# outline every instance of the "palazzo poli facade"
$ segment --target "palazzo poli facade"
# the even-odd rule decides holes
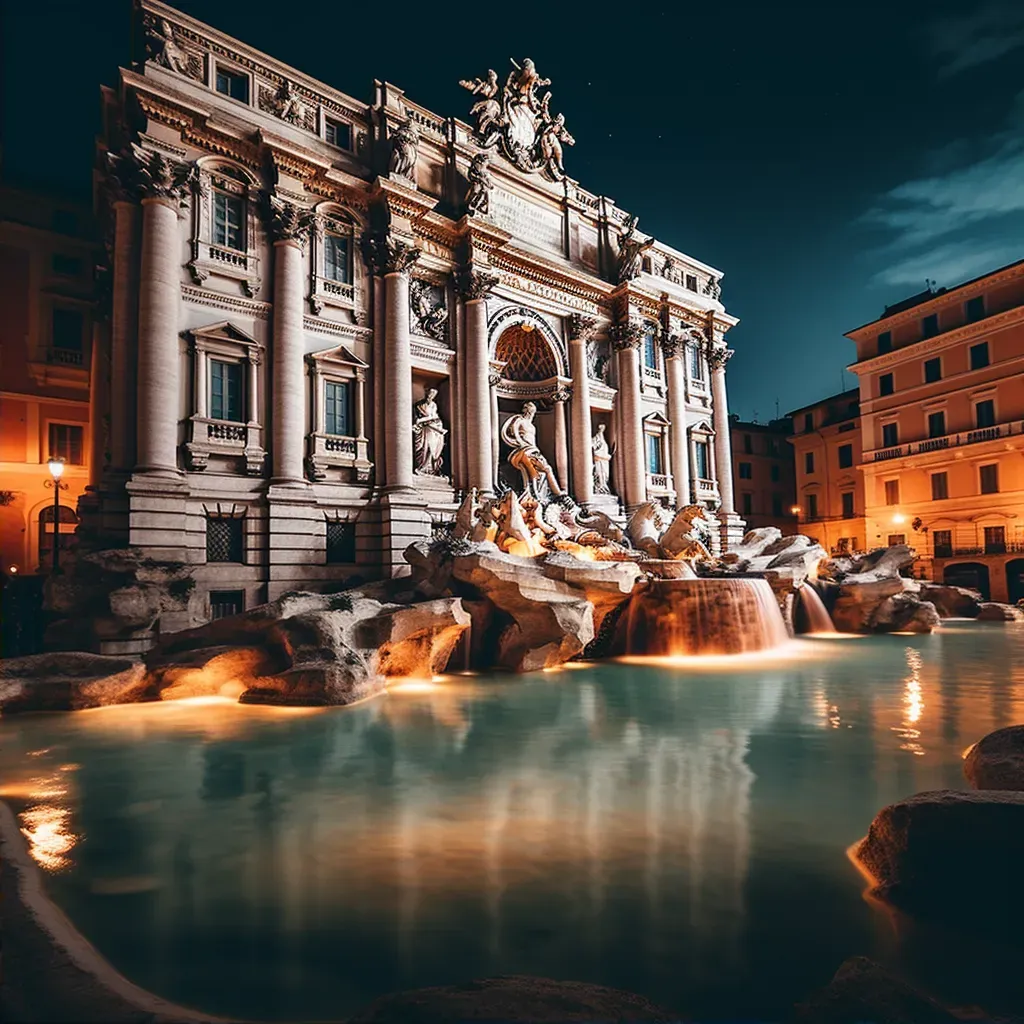
[[[140,3],[147,60],[120,73],[119,88],[104,90],[105,132],[95,171],[99,209],[108,226],[111,279],[109,319],[96,335],[108,351],[111,374],[101,388],[100,415],[109,415],[109,455],[81,506],[86,527],[110,545],[140,547],[153,558],[190,563],[196,583],[188,620],[226,614],[299,588],[317,589],[343,577],[401,574],[406,546],[451,520],[463,496],[539,487],[616,518],[648,501],[674,506],[697,502],[716,512],[723,547],[743,534],[734,506],[725,375],[727,330],[736,323],[720,303],[720,272],[638,231],[635,219],[608,199],[588,193],[564,173],[574,141],[531,60],[463,80],[472,124],[426,111],[389,83],[375,82],[372,104],[358,102],[160,3]]]

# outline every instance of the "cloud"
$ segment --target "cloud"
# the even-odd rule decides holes
[[[994,61],[1024,46],[1024,5],[1017,0],[993,0],[968,14],[937,19],[926,30],[926,42],[933,57],[939,62],[939,77],[948,77]]]
[[[941,284],[951,285],[960,283],[1014,261],[1022,256],[1020,247],[1012,247],[1008,245],[980,245],[976,239],[967,239],[910,256],[880,271],[871,279],[870,284],[881,286],[910,286],[915,290],[923,289],[927,280],[933,280]]]

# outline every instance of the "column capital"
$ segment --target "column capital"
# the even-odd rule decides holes
[[[639,350],[645,336],[645,325],[635,319],[614,325],[611,333],[613,346],[618,351],[629,349]]]
[[[587,342],[592,337],[596,330],[598,322],[598,318],[574,313],[568,317],[568,334],[569,340]]]
[[[460,295],[465,302],[484,299],[499,282],[499,276],[495,273],[468,266],[460,268],[456,273],[455,278],[456,286]]]
[[[402,239],[392,231],[366,231],[361,238],[361,247],[364,260],[374,276],[384,276],[395,273],[408,274],[414,263],[420,258],[422,251],[413,244]]]
[[[669,332],[663,332],[660,339],[660,344],[664,355],[666,359],[676,358],[682,355],[685,345],[685,341],[680,335]]]
[[[113,186],[116,195],[123,201],[130,201],[135,195],[144,200],[160,200],[176,209],[185,207],[195,181],[196,165],[172,160],[155,150],[147,150],[134,143],[131,148],[123,151],[111,159]]]
[[[573,393],[573,389],[571,385],[560,385],[553,390],[550,396],[552,401],[559,404],[567,402],[571,400]]]
[[[733,350],[723,347],[716,347],[708,345],[705,352],[706,359],[712,371],[724,371],[725,365],[734,353]]]
[[[293,243],[301,247],[312,226],[313,214],[311,210],[305,209],[280,197],[272,192],[266,192],[263,197],[268,230],[275,243],[286,242]]]

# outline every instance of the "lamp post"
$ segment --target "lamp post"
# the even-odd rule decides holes
[[[52,575],[60,573],[59,558],[59,543],[60,507],[59,494],[61,489],[67,489],[68,485],[61,482],[61,477],[64,470],[64,459],[59,457],[51,457],[48,461],[48,466],[52,479],[44,482],[46,486],[52,487],[54,491],[53,520]]]

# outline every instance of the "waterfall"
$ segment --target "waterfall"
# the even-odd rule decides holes
[[[804,614],[806,628],[805,633],[835,633],[835,627],[832,619],[816,590],[808,583],[806,583],[797,591]]]
[[[757,578],[700,578],[696,579],[652,579],[645,588],[634,593],[626,613],[620,617],[614,649],[617,653],[631,655],[668,656],[706,654],[733,654],[770,649],[789,640],[785,624],[772,589],[766,580]]]

